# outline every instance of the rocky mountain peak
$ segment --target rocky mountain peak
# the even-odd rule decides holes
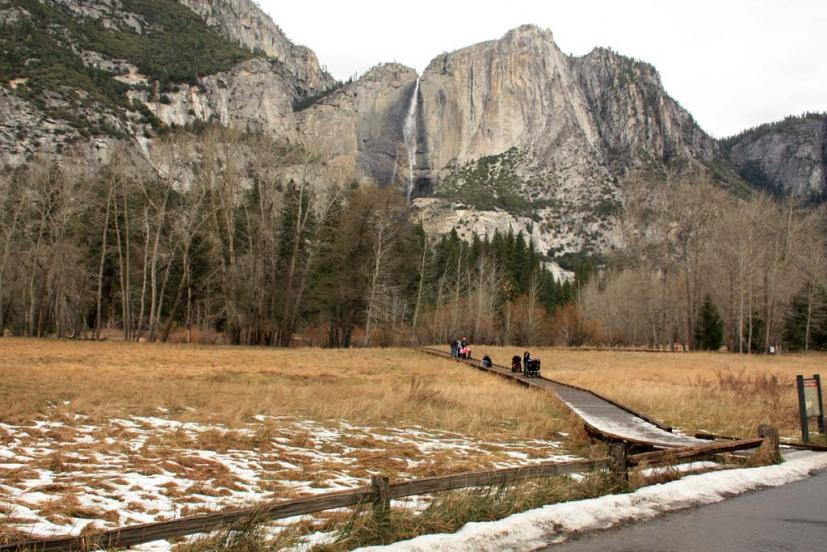
[[[326,70],[322,69],[314,52],[306,47],[292,43],[274,21],[251,0],[177,0],[200,16],[210,26],[249,49],[281,61],[296,78],[298,85],[308,92],[324,90],[334,84],[335,80]]]
[[[396,62],[390,62],[388,63],[381,63],[374,66],[367,71],[357,82],[385,82],[392,86],[409,82],[411,77],[415,79],[418,75],[415,69]],[[358,83],[355,87],[359,87]]]
[[[525,24],[508,31],[504,34],[501,40],[504,41],[512,41],[516,42],[521,40],[525,41],[536,40],[541,40],[554,42],[553,34],[551,30],[542,28],[534,24]]]

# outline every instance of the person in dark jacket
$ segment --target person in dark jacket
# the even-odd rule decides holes
[[[459,344],[458,340],[454,338],[455,339],[452,339],[450,343],[451,347],[451,356],[456,359],[459,355]]]
[[[523,355],[523,371],[524,373],[528,373],[528,368],[529,362],[531,359],[530,353],[526,350]]]
[[[490,368],[492,365],[492,360],[489,355],[485,354],[482,358],[481,363],[482,366],[486,368]]]

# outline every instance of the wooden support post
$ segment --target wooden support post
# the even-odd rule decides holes
[[[823,402],[821,382],[819,374],[814,374],[813,378],[816,382],[817,390],[818,412],[817,421],[817,425],[819,433],[823,435],[825,434],[825,420]]]
[[[780,439],[778,429],[770,426],[762,424],[758,426],[757,431],[758,437],[763,438],[763,441],[757,453],[758,456],[767,463],[774,464],[780,462],[782,458],[780,452]]]
[[[609,448],[609,467],[613,478],[618,486],[625,487],[628,483],[628,451],[626,443],[612,443]]]
[[[796,375],[796,383],[798,395],[799,410],[802,438],[802,442],[806,445],[809,441],[809,422],[806,407],[804,384],[804,379],[803,375]]]
[[[373,475],[371,478],[371,485],[376,493],[376,497],[373,503],[373,512],[376,519],[381,522],[386,521],[390,510],[390,494],[389,477],[378,475]]]

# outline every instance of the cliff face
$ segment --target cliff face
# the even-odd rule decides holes
[[[604,162],[615,172],[679,161],[711,161],[719,149],[714,140],[701,130],[690,114],[677,104],[665,91],[655,68],[648,64],[636,61],[599,47],[587,55],[571,60],[578,83],[588,102],[588,111],[598,130]]]
[[[250,0],[177,0],[200,16],[208,25],[252,51],[259,52],[280,61],[294,78],[296,86],[306,93],[311,93],[323,90],[333,85],[335,81],[327,72],[322,69],[314,52],[306,47],[294,44],[290,41],[272,19]]]
[[[0,50],[10,55],[0,57],[0,165],[18,165],[35,153],[59,154],[71,143],[97,143],[100,147],[117,140],[134,140],[143,144],[165,125],[188,125],[198,121],[215,123],[249,131],[267,131],[289,139],[295,131],[294,105],[333,87],[333,78],[320,68],[314,52],[291,43],[268,17],[249,0],[183,1],[149,0],[0,0]]]
[[[356,82],[344,86],[296,114],[298,134],[311,150],[315,150],[337,173],[360,181],[369,180],[384,186],[391,185],[403,188],[409,176],[404,135],[404,124],[417,78],[415,70],[396,64],[376,66]]]
[[[420,78],[414,70],[394,63],[377,66],[355,82],[339,86],[320,66],[313,52],[290,42],[276,24],[249,0],[0,0],[0,49],[13,54],[0,59],[0,164],[20,164],[37,151],[60,154],[69,143],[84,143],[92,156],[103,157],[110,142],[130,139],[146,149],[162,128],[210,122],[247,131],[266,132],[288,141],[301,141],[314,153],[314,174],[339,181],[371,181],[407,192],[425,229],[437,233],[455,229],[462,235],[524,230],[549,257],[568,252],[604,252],[619,242],[615,223],[624,206],[624,182],[635,174],[673,172],[706,173],[722,163],[758,187],[819,198],[827,196],[827,116],[811,116],[762,127],[718,144],[664,90],[655,68],[602,48],[577,58],[561,53],[550,31],[524,25],[498,39],[435,57]]]
[[[145,105],[167,126],[185,126],[196,121],[206,121],[241,130],[253,132],[269,132],[280,135],[289,135],[294,130],[293,93],[290,74],[278,61],[256,58],[238,64],[230,70],[203,77],[197,85],[181,84],[162,94],[155,94],[149,89],[129,91],[129,97]]]
[[[781,195],[792,195],[822,201],[827,197],[827,114],[787,118],[780,122],[761,126],[724,141],[729,160],[735,165],[741,176],[755,187]]]
[[[440,170],[453,160],[461,163],[484,156],[499,154],[513,147],[547,150],[550,143],[563,147],[569,144],[591,148],[599,137],[589,114],[586,99],[578,88],[567,57],[557,48],[550,32],[531,27],[522,27],[506,34],[502,39],[472,46],[434,59],[423,74],[421,86],[424,127],[427,134],[426,150],[434,170]]]
[[[461,163],[484,156],[499,154],[513,147],[532,151],[540,161],[548,165],[565,156],[597,156],[601,162],[618,171],[654,162],[661,163],[681,159],[710,160],[716,153],[716,143],[700,129],[689,114],[667,95],[654,68],[604,49],[598,49],[583,57],[575,58],[563,54],[555,44],[551,32],[532,26],[525,26],[508,33],[500,40],[483,43],[434,59],[423,74],[421,89],[424,126],[427,133],[424,149],[431,166],[438,171],[454,160]]]
[[[420,91],[420,133],[417,176],[440,201],[420,202],[424,223],[436,226],[459,211],[466,213],[456,224],[461,228],[478,228],[493,224],[523,229],[530,234],[540,227],[539,239],[555,251],[605,250],[617,241],[612,227],[622,207],[623,181],[632,169],[662,172],[666,167],[700,171],[716,154],[717,144],[696,125],[691,116],[667,95],[653,67],[600,48],[583,57],[569,57],[559,50],[550,31],[526,25],[499,38],[435,58],[422,75]],[[512,219],[492,213],[505,210]]]

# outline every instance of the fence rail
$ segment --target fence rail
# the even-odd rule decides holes
[[[624,477],[629,467],[642,464],[655,464],[665,461],[687,461],[720,453],[751,448],[762,444],[761,438],[737,441],[727,441],[689,448],[641,454],[627,457],[623,445],[618,445],[622,454],[603,459],[536,464],[531,466],[472,472],[391,483],[386,478],[374,476],[370,485],[351,490],[328,493],[294,500],[263,503],[254,507],[223,510],[219,512],[189,516],[177,519],[113,529],[81,536],[56,537],[0,544],[0,552],[79,552],[97,549],[111,550],[154,541],[208,532],[247,520],[268,521],[342,508],[372,503],[375,510],[386,512],[392,499],[477,487],[501,486],[527,480],[586,473],[608,468],[616,474],[620,472]]]
[[[780,440],[780,445],[786,447],[823,452],[827,452],[827,445],[822,445],[811,443],[806,443],[790,440]],[[726,440],[740,440],[740,437],[727,436],[715,434],[707,432],[698,432],[694,434],[695,438],[713,441]]]

